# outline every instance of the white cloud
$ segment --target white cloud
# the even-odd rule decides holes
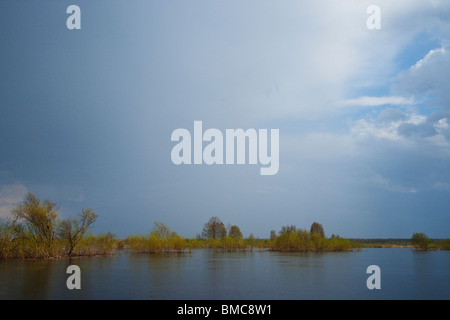
[[[386,123],[394,121],[398,121],[403,120],[407,118],[405,114],[401,111],[390,107],[382,110],[380,112],[377,118],[377,121],[382,123]]]
[[[372,182],[377,185],[382,187],[389,191],[395,192],[410,193],[417,193],[418,191],[416,188],[406,187],[392,182],[388,179],[379,174],[376,174],[371,177]]]
[[[429,101],[432,106],[438,106],[445,110],[450,110],[450,92],[448,89],[448,83],[450,71],[450,51],[444,47],[430,50],[426,56],[408,69],[397,76],[392,88],[393,92],[405,95],[413,95],[416,99],[420,97]]]
[[[408,144],[420,141],[422,143],[442,147],[450,147],[450,127],[447,122],[447,118],[443,115],[438,113],[427,116],[421,115],[416,111],[404,112],[388,108],[383,110],[377,118],[370,117],[370,116],[357,120],[351,128],[350,133],[353,137],[360,138],[373,137],[400,142],[404,144]]]
[[[423,68],[427,66],[427,64],[432,63],[434,59],[439,59],[439,57],[443,56],[447,53],[446,49],[442,48],[438,48],[440,49],[432,49],[424,58],[419,60],[415,65],[411,67],[411,70],[415,70],[421,68]]]
[[[400,96],[390,96],[376,97],[364,96],[353,99],[349,99],[338,102],[338,106],[360,106],[362,107],[367,106],[371,107],[375,106],[392,105],[408,105],[415,104],[414,98],[407,98]]]
[[[352,92],[386,83],[398,69],[398,56],[414,39],[417,34],[446,28],[442,21],[436,15],[448,6],[448,1],[436,1],[432,3],[419,0],[400,0],[393,3],[389,1],[378,1],[382,11],[382,30],[378,31],[368,30],[366,26],[367,7],[373,3],[369,1],[327,1],[319,5],[317,2],[301,2],[296,5],[292,2],[287,2],[287,6],[273,7],[271,14],[274,20],[269,26],[265,21],[255,18],[251,30],[256,32],[237,48],[220,48],[228,57],[233,67],[225,72],[223,79],[229,79],[230,83],[225,83],[229,105],[226,112],[234,118],[245,119],[260,120],[289,117],[306,117],[319,115],[345,103],[349,105],[378,106],[387,104],[396,105],[410,105],[416,103],[411,94],[403,94],[379,97],[362,97],[346,100]]]
[[[0,191],[0,218],[5,218],[9,216],[12,209],[19,203],[23,201],[24,197],[27,192],[27,188],[23,184],[19,183],[15,183],[13,184],[5,185],[1,186]]]
[[[406,122],[402,121],[404,120],[396,121],[384,122],[380,123],[375,120],[369,119],[359,119],[351,129],[351,135],[357,138],[374,137],[379,138],[396,141],[403,139],[398,133],[398,129],[401,124]]]
[[[432,187],[437,190],[442,191],[450,191],[450,183],[443,182],[439,181],[438,181],[434,183]]]

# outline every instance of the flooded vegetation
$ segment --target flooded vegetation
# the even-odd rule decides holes
[[[315,221],[308,230],[292,226],[283,226],[280,231],[271,230],[269,239],[258,239],[251,234],[245,239],[238,225],[230,225],[226,227],[219,217],[212,217],[204,224],[202,232],[195,238],[185,238],[173,231],[162,222],[155,222],[153,228],[147,235],[131,235],[123,239],[119,239],[112,233],[94,235],[89,230],[90,226],[97,220],[97,214],[91,209],[82,209],[78,217],[60,220],[56,203],[49,200],[42,201],[29,192],[22,203],[12,210],[11,215],[7,220],[0,220],[0,259],[54,259],[67,257],[103,255],[109,255],[114,253],[118,250],[127,250],[134,253],[149,254],[189,252],[193,249],[210,249],[228,251],[264,251],[287,252],[325,252],[348,251],[365,247],[408,247],[424,250],[450,249],[450,239],[436,241],[429,239],[424,233],[414,233],[411,239],[396,240],[394,239],[370,241],[363,239],[348,239],[334,235],[326,237],[323,226]]]

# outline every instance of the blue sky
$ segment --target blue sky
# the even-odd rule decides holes
[[[201,232],[204,223],[212,216],[219,216],[225,224],[238,224],[246,237],[250,234],[263,238],[287,224],[309,229],[313,221],[322,223],[327,235],[336,234],[346,237],[410,237],[413,232],[424,232],[431,237],[449,237],[450,215],[450,95],[448,89],[450,65],[450,4],[447,0],[347,1],[199,1],[75,1],[1,1],[0,9],[0,217],[6,217],[27,191],[59,203],[62,217],[74,216],[83,208],[92,207],[99,215],[94,232],[114,232],[119,236],[148,232],[156,221],[163,222],[183,236],[192,237]],[[259,165],[173,165],[170,156],[174,143],[170,139],[173,130],[184,127],[192,132],[194,120],[202,120],[204,128],[280,129],[280,168],[275,176],[259,176]],[[381,31],[366,28],[367,7],[375,2],[381,7]],[[66,9],[71,3],[81,7],[81,30],[68,30]]]

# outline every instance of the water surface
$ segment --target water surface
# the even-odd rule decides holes
[[[0,261],[0,299],[174,299],[178,300],[197,299],[237,299],[241,300],[258,299],[280,300],[317,299],[450,299],[450,251],[432,251],[424,252],[403,248],[363,249],[359,252],[313,253],[237,252],[220,252],[204,249],[194,250],[190,253],[163,255],[153,255],[124,253],[113,256],[67,259],[48,261],[41,260],[27,261]],[[66,286],[66,267],[76,263],[81,269],[81,290],[68,290]],[[381,268],[381,290],[367,290],[366,281],[369,276],[366,272],[367,267],[374,264]]]

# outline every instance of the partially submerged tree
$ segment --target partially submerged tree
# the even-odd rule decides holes
[[[33,238],[35,238],[38,242],[42,242],[49,253],[51,252],[53,244],[56,238],[57,228],[57,211],[58,209],[57,204],[49,200],[42,202],[32,193],[28,192],[25,197],[25,200],[15,208],[12,211],[13,218],[25,222],[27,230]]]
[[[243,235],[240,229],[237,225],[234,225],[229,228],[228,236],[235,239],[242,239],[243,237]]]
[[[450,238],[446,238],[446,240],[445,238],[441,245],[441,248],[445,250],[450,250]]]
[[[58,232],[59,237],[67,242],[68,248],[68,255],[71,255],[76,246],[86,233],[90,226],[94,223],[98,216],[92,209],[83,209],[78,218],[62,220],[59,225]]]
[[[166,239],[177,236],[176,232],[171,231],[171,229],[163,223],[161,222],[154,222],[154,227],[150,233],[150,237],[151,236],[153,235],[159,239]]]
[[[276,239],[277,235],[276,236],[276,231],[275,230],[271,230],[270,233],[270,240],[272,240]]]
[[[176,252],[183,252],[187,245],[187,241],[175,232],[171,231],[171,229],[162,222],[155,222],[153,228],[150,232],[148,236],[129,236],[126,240],[127,244],[133,251],[141,253],[153,253]]]
[[[282,228],[280,232],[280,235],[290,234],[291,233],[295,233],[297,229],[296,226],[292,225],[290,226],[282,226]]]
[[[322,225],[316,222],[313,222],[311,226],[310,231],[311,236],[315,234],[316,234],[324,238],[325,238],[325,235],[324,230]]]
[[[0,218],[0,259],[4,258],[8,258],[12,252],[16,247],[13,241],[17,234],[21,230],[20,225],[16,224],[16,219],[8,219],[4,220]]]
[[[13,223],[8,228],[10,234],[8,237],[11,244],[8,248],[14,248],[13,253],[8,255],[12,257],[31,258],[50,258],[59,257],[68,253],[70,255],[73,253],[76,246],[85,235],[90,226],[96,220],[97,216],[92,209],[83,209],[78,218],[74,219],[67,219],[60,221],[58,218],[58,207],[56,203],[49,200],[42,201],[30,192],[26,194],[24,201],[17,206],[11,211]]]
[[[249,238],[248,236],[247,241],[250,246],[255,244],[256,240],[256,239],[253,233],[250,233]]]
[[[310,233],[311,241],[316,251],[320,251],[324,248],[325,244],[325,235],[324,230],[322,225],[316,222],[313,222],[310,229]]]
[[[211,239],[222,238],[226,237],[227,233],[226,227],[225,226],[223,222],[217,217],[211,217],[207,223],[205,223],[202,234],[203,239]]]

